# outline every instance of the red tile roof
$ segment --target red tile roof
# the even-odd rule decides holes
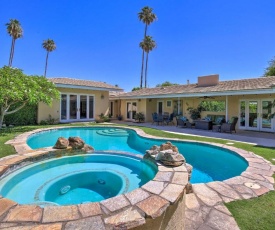
[[[177,85],[164,87],[148,88],[144,88],[139,90],[126,93],[116,96],[122,98],[130,97],[134,97],[143,96],[141,97],[152,96],[171,95],[186,96],[189,94],[203,94],[207,95],[212,93],[216,93],[237,91],[241,91],[240,94],[244,91],[254,90],[261,90],[270,89],[275,86],[275,76],[273,77],[266,77],[247,79],[227,81],[220,81],[217,85],[211,86],[200,86],[200,88],[197,84],[181,85]]]
[[[118,90],[122,90],[121,88],[108,84],[104,82],[99,82],[87,80],[74,79],[70,78],[49,78],[49,80],[53,82],[53,83],[58,85],[59,84],[65,85],[81,86],[94,88],[109,89],[113,91]]]

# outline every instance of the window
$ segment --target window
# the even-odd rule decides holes
[[[168,101],[166,101],[166,107],[171,107],[172,105],[172,101],[170,100]]]

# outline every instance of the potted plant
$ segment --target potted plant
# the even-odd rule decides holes
[[[123,116],[119,114],[118,116],[117,114],[117,118],[120,122],[123,118]]]
[[[203,107],[201,106],[196,107],[198,108],[188,107],[187,109],[189,113],[192,120],[196,120],[200,118],[201,118],[201,112],[203,109]]]
[[[145,115],[141,112],[137,113],[136,112],[134,119],[140,123],[140,122],[144,122],[145,118]]]

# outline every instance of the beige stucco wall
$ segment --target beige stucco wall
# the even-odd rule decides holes
[[[145,115],[145,122],[152,122],[152,113],[157,112],[157,102],[162,100],[163,104],[163,111],[166,112],[172,113],[174,109],[176,103],[174,102],[179,100],[176,98],[166,98],[158,99],[141,99],[140,101],[137,99],[127,99],[129,100],[121,99],[121,111],[124,119],[126,119],[126,101],[133,101],[137,102],[137,108],[138,112],[143,112]],[[275,94],[267,94],[265,95],[248,95],[232,96],[228,96],[228,106],[227,104],[228,109],[227,120],[228,120],[233,116],[239,116],[239,101],[242,99],[250,99],[257,100],[266,99],[270,99],[275,100]],[[190,107],[196,108],[202,100],[210,100],[212,99],[206,99],[196,97],[196,98],[180,98],[181,104],[181,110],[182,114],[192,121],[188,112],[187,108]],[[226,115],[226,112],[218,112],[204,111],[201,113],[201,117],[204,117],[208,115]],[[226,101],[226,96],[216,96],[213,100]],[[167,101],[172,100],[172,106],[167,108]]]
[[[97,118],[102,112],[104,115],[108,115],[109,111],[109,92],[107,91],[86,90],[80,89],[79,89],[57,88],[60,92],[60,94],[81,94],[85,95],[89,94],[90,95],[94,95],[94,117]],[[45,120],[48,119],[50,114],[53,118],[60,120],[60,100],[54,100],[51,107],[43,103],[39,103],[38,108],[38,115],[37,120],[38,124],[41,120]],[[103,95],[103,98],[100,97]]]

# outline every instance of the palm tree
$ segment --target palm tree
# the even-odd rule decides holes
[[[23,35],[23,30],[19,21],[15,19],[10,19],[10,22],[8,23],[6,23],[7,29],[8,34],[12,37],[12,41],[10,53],[9,63],[9,67],[13,66],[12,65],[13,58],[14,54],[14,50],[15,44],[16,39],[21,38]]]
[[[148,56],[149,52],[153,50],[156,46],[156,42],[153,40],[151,36],[146,36],[140,44],[139,46],[143,49],[144,52],[146,52],[146,58],[145,75],[145,88],[147,88],[147,74],[148,60]]]
[[[45,68],[44,77],[46,77],[47,66],[48,62],[48,58],[49,52],[51,52],[56,49],[56,46],[54,40],[48,39],[46,40],[44,40],[42,44],[43,48],[47,51],[46,60]]]
[[[153,12],[152,13],[153,9],[147,6],[143,7],[141,12],[138,13],[138,19],[144,23],[145,23],[145,27],[144,38],[145,38],[147,33],[147,29],[148,25],[149,25],[157,19],[157,17]],[[143,78],[144,59],[144,49],[142,52],[142,60],[141,75],[140,84],[140,88],[142,88]]]

